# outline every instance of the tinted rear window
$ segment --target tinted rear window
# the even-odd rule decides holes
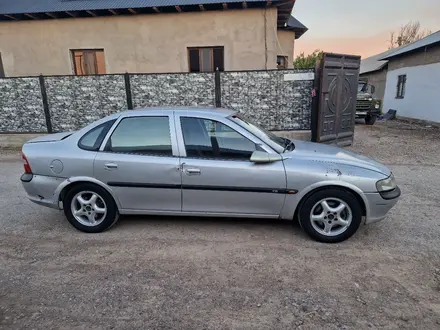
[[[109,139],[105,150],[120,153],[131,153],[147,155],[172,156],[172,149],[169,124],[169,118],[166,116],[163,117],[148,116],[144,117],[130,117],[122,119]]]
[[[108,131],[112,126],[116,120],[111,120],[100,125],[92,129],[84,135],[79,141],[78,146],[82,149],[92,151],[98,151],[101,144],[104,138]]]

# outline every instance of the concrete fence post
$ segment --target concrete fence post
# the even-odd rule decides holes
[[[220,72],[218,68],[216,68],[215,75],[215,106],[219,108],[221,107],[221,87]]]
[[[127,107],[130,111],[131,110],[133,109],[133,105],[131,87],[130,76],[128,72],[127,71],[124,75],[125,85],[126,97],[127,103]]]
[[[39,81],[41,92],[42,99],[44,112],[45,116],[47,131],[49,133],[53,133],[51,118],[48,101],[46,89],[44,76],[40,74],[39,79]]]

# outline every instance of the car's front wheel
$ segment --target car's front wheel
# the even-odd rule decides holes
[[[94,184],[84,183],[72,187],[67,193],[63,201],[63,208],[67,219],[75,228],[81,231],[89,233],[96,233],[104,231],[111,227],[117,220],[119,215],[116,205],[111,195],[103,188]]]
[[[356,197],[351,193],[343,189],[332,188],[320,190],[316,192],[307,198],[302,205],[299,214],[299,220],[302,228],[307,234],[316,240],[327,243],[335,243],[343,241],[349,238],[356,232],[360,225],[362,220],[362,207]]]

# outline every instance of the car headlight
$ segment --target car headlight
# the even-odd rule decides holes
[[[381,180],[376,183],[376,187],[378,191],[378,192],[382,192],[394,190],[397,186],[397,185],[394,177],[392,173],[388,178]]]
[[[373,98],[369,98],[368,101],[373,101]]]
[[[378,105],[377,103],[375,106],[375,109],[379,109],[380,107],[379,103]]]

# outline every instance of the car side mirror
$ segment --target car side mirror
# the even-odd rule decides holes
[[[371,86],[370,89],[371,87],[371,94],[374,94],[375,92],[375,86]]]
[[[262,151],[254,151],[251,156],[250,161],[256,163],[269,163],[278,161],[282,160],[282,156],[278,154],[273,154]]]

